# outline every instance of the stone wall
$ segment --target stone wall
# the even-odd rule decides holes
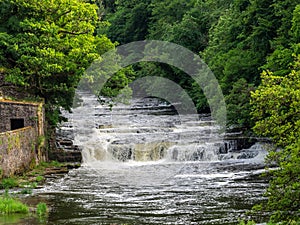
[[[17,174],[22,173],[27,170],[36,165],[37,157],[36,150],[39,144],[39,139],[36,132],[35,128],[31,127],[27,127],[20,129],[3,133],[0,133],[0,165],[1,177],[8,177]]]
[[[43,129],[44,120],[42,103],[34,103],[20,102],[4,100],[0,100],[0,119],[1,117],[0,126],[0,132],[4,132],[12,130],[11,125],[11,121],[15,119],[20,119],[24,121],[24,127],[30,126],[36,129],[37,133],[39,133],[39,135],[43,135],[44,127]]]
[[[21,173],[40,162],[46,160],[46,155],[44,149],[44,142],[45,138],[44,133],[44,125],[45,123],[43,103],[27,102],[22,102],[0,99],[0,166],[1,176],[4,177],[10,176],[17,173]]]

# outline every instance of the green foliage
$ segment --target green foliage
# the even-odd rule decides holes
[[[5,189],[9,189],[14,187],[18,187],[19,185],[18,180],[15,178],[11,177],[9,178],[5,178],[1,180],[0,188]]]
[[[299,139],[300,129],[300,115],[299,111],[300,105],[300,71],[293,71],[284,77],[275,76],[270,72],[262,72],[262,84],[252,95],[252,100],[253,110],[252,115],[257,122],[254,127],[254,130],[258,133],[264,136],[269,136],[280,146],[284,147],[292,143],[294,143]]]
[[[274,75],[283,76],[291,72],[294,59],[294,54],[296,55],[300,53],[299,44],[300,41],[299,36],[298,29],[300,25],[300,5],[296,6],[294,1],[279,1],[274,4],[276,15],[284,16],[281,21],[282,25],[279,29],[278,36],[272,43],[275,50],[267,58],[267,63],[261,67],[262,69],[271,71]]]
[[[271,222],[279,222],[282,224],[298,224],[300,220],[300,120],[300,64],[299,43],[295,43],[291,42],[289,48],[284,48],[285,45],[277,40],[278,48],[269,59],[267,66],[276,71],[264,71],[262,74],[262,82],[256,91],[252,93],[252,101],[253,109],[252,116],[256,122],[254,128],[255,132],[260,135],[271,137],[279,149],[270,152],[267,159],[271,162],[276,162],[280,169],[270,172],[272,178],[270,182],[268,190],[265,194],[268,199],[267,203],[261,206],[262,210],[272,211]],[[295,10],[293,19],[291,19],[294,24],[298,16],[298,6]],[[283,57],[279,58],[281,51]],[[290,39],[293,40],[293,33]],[[283,21],[287,24],[287,21]]]
[[[103,88],[101,88],[101,92],[99,93],[101,96],[116,97],[120,94],[120,92],[124,87],[128,86],[130,82],[132,82],[134,77],[135,77],[134,71],[133,71],[131,66],[130,66],[120,70],[111,77],[105,84]]]
[[[248,84],[256,86],[260,84],[260,74],[266,67],[273,70],[277,73],[284,73],[277,68],[289,65],[292,59],[289,49],[284,52],[275,47],[280,45],[284,48],[291,38],[289,34],[292,27],[291,18],[292,13],[296,5],[296,1],[258,0],[248,1],[233,1],[229,8],[222,13],[216,23],[210,29],[208,46],[201,54],[220,82],[225,95],[231,95],[227,99],[229,119],[228,117],[229,125],[236,122],[245,127],[249,127],[249,120],[243,120],[243,118],[250,118],[249,112],[251,111],[249,103],[244,104],[241,120],[231,115],[235,114],[235,98],[232,98],[232,94],[236,91],[236,86],[241,78],[245,79]],[[265,64],[268,58],[268,65]],[[288,71],[288,66],[284,69]]]
[[[149,38],[154,39],[166,40],[171,33],[172,33],[173,25],[180,23],[182,20],[186,12],[189,11],[194,4],[195,1],[170,0],[161,1],[157,0],[151,0],[151,23],[149,27]]]
[[[44,180],[44,177],[42,176],[37,176],[36,178],[36,182],[40,182]]]
[[[246,221],[241,221],[240,220],[239,225],[255,225],[257,224],[253,221],[249,221],[245,222]]]
[[[130,1],[120,1],[115,1],[113,5],[105,1],[106,9],[109,13],[104,17],[111,23],[107,31],[108,36],[113,40],[123,44],[138,40],[149,39],[153,39],[173,42],[179,44],[188,48],[196,53],[203,50],[207,46],[208,40],[208,32],[211,25],[217,18],[221,11],[228,7],[230,0],[222,1],[193,1],[169,0],[165,1],[149,0],[142,2],[134,0]],[[202,91],[190,77],[176,68],[171,67],[167,65],[156,63],[141,63],[133,67],[137,77],[152,76],[161,76],[170,79],[183,87],[191,96],[199,110],[208,111],[208,105]],[[108,88],[103,91],[115,94],[113,89]],[[144,84],[144,88],[149,90],[149,85]],[[110,81],[114,83],[114,77]],[[165,90],[156,90],[160,92]]]
[[[279,157],[280,165],[279,163],[280,169],[273,172],[272,175],[274,178],[270,181],[270,185],[265,195],[268,197],[267,210],[271,210],[273,213],[271,217],[271,221],[278,222],[285,221],[284,225],[285,224],[290,224],[289,221],[300,221],[300,156],[300,137],[298,137],[297,143],[289,145],[285,149],[278,153],[277,152],[277,157]]]
[[[32,188],[25,188],[21,190],[20,193],[21,194],[28,195],[32,194]]]
[[[249,103],[249,94],[260,82],[260,74],[263,69],[273,71],[275,75],[284,74],[291,69],[286,66],[292,62],[291,51],[287,44],[290,40],[299,38],[298,25],[298,8],[292,13],[296,6],[296,1],[289,0],[285,1],[274,0],[241,0],[237,1],[227,0],[188,1],[184,2],[179,0],[173,1],[169,0],[165,1],[149,0],[141,3],[134,0],[130,1],[116,1],[112,4],[104,3],[110,13],[106,17],[111,24],[108,30],[109,35],[114,40],[122,44],[146,38],[168,41],[182,45],[195,52],[199,52],[219,80],[227,100],[228,108],[228,125],[234,124],[240,127],[249,128],[252,124],[250,115],[251,107]],[[199,111],[208,111],[208,105],[202,90],[191,78],[176,68],[156,63],[142,63],[134,67],[137,77],[150,76],[162,76],[175,82],[185,89],[192,98]],[[142,6],[144,13],[139,20],[143,23],[135,24],[131,22],[141,13],[136,10]],[[285,71],[278,70],[279,67],[286,67]],[[114,92],[108,88],[107,92]],[[242,98],[238,98],[240,91]],[[290,37],[292,32],[294,37]],[[279,46],[285,51],[281,51]]]
[[[185,2],[178,0],[180,1],[165,1],[161,2],[155,1],[152,2],[152,15],[148,38],[153,39],[157,39],[172,42],[183,46],[196,53],[204,50],[207,47],[209,36],[208,37],[209,29],[215,22],[222,13],[229,5],[227,3],[232,1],[191,1]],[[187,92],[194,102],[198,110],[204,112],[209,112],[208,104],[202,90],[193,79],[178,69],[170,66],[158,64],[153,64],[159,68],[155,69],[144,65],[140,68],[144,71],[140,74],[159,76],[162,76],[171,80],[177,83]]]
[[[42,218],[47,216],[48,212],[48,209],[46,203],[42,203],[42,202],[38,204],[37,207],[36,212],[38,216],[38,217],[42,217]]]
[[[234,126],[240,128],[247,128],[252,126],[252,121],[250,115],[251,108],[250,105],[250,101],[251,91],[254,91],[254,86],[250,84],[248,84],[246,80],[242,78],[235,82],[232,89],[225,99],[228,102],[227,107],[227,118],[229,122],[228,125]]]
[[[296,6],[294,12],[293,11],[292,27],[292,34],[293,40],[295,43],[299,43],[300,41],[300,30],[299,26],[300,22],[300,4]]]
[[[20,0],[14,1],[4,0],[0,2],[0,43],[1,47],[0,56],[1,64],[4,68],[5,81],[21,87],[27,92],[34,96],[38,96],[44,98],[46,103],[47,118],[51,125],[56,125],[60,120],[59,109],[62,107],[69,110],[72,105],[75,88],[85,70],[94,60],[99,58],[101,54],[115,46],[104,36],[94,36],[96,27],[99,22],[99,18],[97,14],[97,6],[83,1],[73,0],[42,1],[36,0]]]
[[[42,170],[48,167],[59,167],[63,166],[63,163],[61,163],[55,160],[48,162],[42,162],[36,167],[36,169],[41,170]]]
[[[274,75],[281,76],[283,76],[291,72],[291,66],[290,66],[294,59],[293,54],[293,50],[289,48],[284,48],[281,46],[280,46],[269,56],[267,58],[267,63],[261,67],[262,69],[271,71]]]
[[[7,194],[5,195],[0,197],[0,214],[10,214],[17,213],[26,214],[30,211],[29,210],[28,206],[24,204],[18,200],[13,198]]]
[[[100,29],[100,32],[106,33],[111,40],[116,41],[121,44],[125,44],[133,41],[144,40],[148,33],[148,24],[151,11],[149,7],[150,0],[143,1],[131,0],[120,0],[113,3],[115,4],[106,4],[106,8],[108,12],[105,17],[111,25]]]

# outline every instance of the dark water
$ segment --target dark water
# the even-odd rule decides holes
[[[83,167],[72,171],[64,177],[58,180],[49,181],[48,186],[35,191],[31,201],[36,198],[47,203],[50,208],[47,224],[157,224],[237,224],[238,220],[250,218],[245,214],[252,206],[262,200],[262,195],[266,187],[266,182],[257,176],[262,170],[257,169],[260,165],[241,161],[239,162],[213,163],[195,162],[187,163],[183,166],[176,163],[170,164],[155,164],[141,165],[136,163],[123,165],[122,167],[112,164],[98,166],[97,168]],[[150,174],[158,171],[175,170],[180,167],[176,176],[158,180]],[[27,223],[23,220],[20,224],[41,224],[36,221],[32,220]],[[256,221],[264,222],[264,217],[255,217]]]

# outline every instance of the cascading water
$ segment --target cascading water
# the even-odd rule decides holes
[[[133,99],[130,105],[118,104],[111,109],[106,105],[101,105],[94,96],[84,93],[80,93],[82,101],[78,107],[74,109],[70,116],[74,126],[74,142],[84,150],[82,152],[84,164],[99,172],[113,168],[122,168],[123,172],[127,168],[127,176],[147,176],[148,178],[141,183],[145,184],[152,183],[160,183],[181,171],[187,162],[199,161],[206,162],[205,167],[211,162],[218,160],[218,154],[219,150],[224,143],[222,137],[218,132],[218,128],[210,118],[206,115],[200,118],[199,115],[177,115],[172,106],[155,98]],[[132,173],[132,165],[139,165],[152,164],[154,163],[161,166],[160,173],[146,171],[147,175],[143,174],[144,171],[137,169]],[[164,171],[164,165],[175,164],[172,172],[169,167]],[[136,174],[139,170],[141,174]],[[128,180],[132,182],[133,178]]]
[[[66,115],[70,120],[60,130],[60,134],[72,139],[81,147],[84,161],[83,166],[79,169],[70,171],[66,176],[59,180],[48,181],[48,185],[35,193],[39,200],[47,202],[51,207],[49,215],[48,224],[161,224],[236,224],[239,219],[246,218],[246,210],[251,208],[254,204],[263,200],[262,195],[268,183],[257,176],[263,171],[263,158],[266,153],[262,148],[263,144],[257,143],[249,148],[241,149],[237,140],[225,138],[218,132],[218,126],[206,115],[197,116],[193,115],[177,115],[172,107],[156,99],[150,98],[133,100],[131,105],[118,105],[111,108],[99,104],[95,97],[81,92],[83,101],[78,103],[78,107],[73,109],[73,113]],[[264,217],[260,216],[254,220],[264,221]]]
[[[122,162],[131,160],[138,161],[154,161],[158,160],[181,161],[188,161],[201,160],[206,161],[217,160],[217,152],[223,142],[213,121],[208,120],[199,120],[197,115],[176,115],[170,106],[163,103],[156,99],[152,98],[142,99],[142,101],[134,100],[130,106],[122,105],[118,105],[110,109],[98,103],[96,99],[90,96],[84,96],[84,104],[75,109],[72,115],[74,123],[75,143],[83,147],[84,162],[113,160],[122,161]]]
[[[260,143],[256,143],[252,148],[237,152],[237,140],[224,140],[222,135],[219,133],[218,126],[212,121],[208,115],[177,115],[172,106],[155,98],[137,99],[132,101],[130,105],[119,104],[112,108],[100,104],[97,100],[95,96],[81,92],[82,104],[75,109],[72,114],[67,115],[74,126],[73,131],[75,144],[81,146],[83,150],[83,159],[85,163],[109,161],[122,162],[134,161],[139,162],[156,161],[160,160],[166,162],[209,161],[214,161],[228,159],[252,159],[260,155],[260,160],[264,157],[266,152]]]

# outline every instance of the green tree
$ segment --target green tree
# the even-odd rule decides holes
[[[283,76],[291,72],[292,67],[294,59],[293,54],[299,54],[300,50],[298,45],[294,43],[299,43],[300,41],[299,26],[300,22],[299,13],[299,4],[296,8],[296,1],[277,1],[274,5],[276,15],[281,16],[281,20],[277,21],[280,25],[277,32],[278,36],[272,41],[272,45],[275,50],[267,58],[267,63],[261,67],[262,69],[271,71],[275,75]]]
[[[162,35],[161,39],[162,38],[167,41],[173,42],[183,46],[196,53],[203,50],[207,47],[208,43],[208,35],[210,27],[217,21],[222,12],[228,8],[232,0],[220,1],[213,1],[190,1],[184,8],[180,7],[177,11],[181,10],[180,13],[174,14],[177,16],[168,22],[162,16],[161,19],[163,23],[168,23],[169,30],[162,30],[162,27],[160,27]],[[150,33],[151,37],[156,37],[152,35],[153,29]],[[179,18],[178,15],[182,15]]]
[[[271,172],[272,178],[268,189],[265,195],[268,197],[268,201],[264,209],[273,212],[271,219],[274,222],[280,222],[284,221],[288,224],[292,220],[300,221],[300,140],[300,71],[298,67],[285,77],[274,76],[271,72],[262,74],[262,83],[256,91],[252,95],[253,117],[256,121],[254,128],[255,132],[261,135],[271,137],[280,150],[270,152],[268,158],[270,162],[275,162],[280,166],[279,170]],[[298,57],[298,63],[300,58]]]
[[[104,86],[100,91],[101,92],[96,94],[100,95],[97,97],[101,98],[101,96],[104,96],[109,97],[115,99],[119,95],[123,88],[127,87],[130,83],[131,82],[134,80],[135,74],[134,69],[133,71],[132,66],[129,66],[120,70],[115,74],[106,82]]]
[[[270,64],[266,66],[268,56],[275,58],[283,64],[286,65],[290,63],[285,58],[291,59],[291,50],[282,51],[277,47],[285,41],[285,45],[280,45],[283,50],[288,45],[290,38],[284,40],[283,36],[286,37],[290,32],[292,25],[291,20],[291,16],[297,1],[288,1],[288,4],[278,0],[234,0],[231,5],[230,8],[223,13],[216,24],[211,27],[209,37],[209,43],[207,48],[202,53],[203,58],[208,64],[216,76],[220,81],[224,94],[227,95],[232,92],[234,85],[239,79],[243,78],[250,84],[256,86],[260,84],[260,74],[263,69],[269,69],[271,66],[278,73],[278,63],[273,61],[273,65],[271,65],[271,60],[269,60]],[[232,98],[227,98],[227,104],[233,105]],[[237,113],[232,118],[238,118],[242,114]],[[235,112],[229,108],[229,114],[234,114]],[[244,108],[245,112],[250,112],[250,108]],[[229,124],[235,121],[231,121],[229,116]],[[248,122],[242,126],[249,126]],[[246,117],[250,118],[250,114]]]
[[[267,159],[271,162],[276,162],[280,169],[270,172],[271,178],[269,188],[265,194],[268,198],[267,204],[263,205],[263,209],[272,212],[271,221],[276,222],[280,222],[283,224],[290,224],[294,221],[300,223],[300,129],[300,56],[299,51],[300,43],[290,43],[290,48],[283,49],[283,46],[279,46],[275,55],[279,55],[282,50],[284,57],[278,62],[284,62],[276,64],[278,58],[274,57],[269,58],[268,66],[273,65],[272,69],[276,68],[279,70],[274,72],[265,70],[262,74],[262,82],[256,91],[252,93],[252,106],[253,110],[252,115],[255,121],[254,131],[258,134],[264,136],[271,137],[279,149],[270,151]],[[292,21],[292,30],[289,39],[299,41],[297,38],[297,29],[300,25],[300,4],[294,10]],[[290,58],[294,59],[292,65],[285,63],[290,62]]]
[[[290,48],[282,49],[282,46],[278,46],[276,50],[276,55],[280,55],[280,50],[284,56],[283,60],[279,61],[285,63],[278,63],[277,57],[270,57],[266,66],[267,68],[271,65],[276,65],[276,67],[270,67],[272,70],[266,70],[261,74],[262,82],[260,86],[252,96],[253,100],[253,116],[257,122],[254,127],[254,130],[258,132],[262,135],[272,137],[279,146],[283,147],[296,142],[297,138],[295,135],[299,135],[299,131],[297,125],[299,118],[299,100],[299,89],[300,81],[299,77],[300,61],[300,52],[299,54],[300,43],[290,42]],[[300,26],[300,4],[295,9],[293,13],[292,23],[291,27],[294,32],[290,33],[289,39],[297,40],[297,32],[295,32],[295,28]],[[274,68],[278,69],[275,72]],[[264,102],[264,104],[258,104]]]
[[[148,38],[153,39],[162,40],[166,40],[169,35],[171,34],[173,25],[179,23],[183,18],[186,12],[189,11],[194,4],[195,1],[191,0],[187,1],[179,0],[165,0],[167,1],[151,0],[151,18],[149,28],[149,33]]]
[[[250,116],[249,116],[251,111],[250,100],[251,92],[255,90],[254,85],[252,84],[247,83],[247,82],[243,77],[236,82],[234,84],[232,89],[229,94],[224,98],[228,102],[227,107],[227,118],[229,122],[228,126],[232,126],[235,128],[242,129],[246,129],[253,126],[252,121]]]
[[[204,50],[208,43],[208,32],[211,25],[219,14],[225,7],[224,1],[217,1],[221,4],[215,4],[214,1],[185,1],[180,0],[174,1],[159,1],[153,0],[151,5],[152,9],[152,15],[150,21],[148,38],[172,42],[178,44],[187,48],[195,53]],[[209,108],[205,97],[202,90],[192,78],[176,68],[160,64],[153,64],[159,68],[157,69],[144,65],[140,69],[145,71],[138,74],[149,74],[157,76],[162,76],[175,82],[187,91],[193,100],[198,110],[204,112],[208,112]]]
[[[187,48],[196,53],[204,50],[208,43],[208,32],[212,24],[214,24],[222,12],[229,7],[232,0],[216,0],[202,1],[191,0],[187,1],[179,0],[169,0],[165,1],[149,0],[143,2],[135,0],[126,1],[122,0],[118,1],[104,1],[107,13],[105,17],[110,23],[110,27],[104,27],[101,33],[106,32],[112,40],[123,44],[134,41],[148,39],[153,39],[167,41],[179,44]],[[170,79],[183,87],[191,96],[200,111],[208,111],[208,105],[200,87],[188,76],[176,68],[167,65],[156,63],[142,63],[133,67],[138,77],[149,76],[161,76]]]
[[[109,4],[106,0],[108,13],[106,14],[105,19],[109,21],[110,26],[104,31],[111,40],[123,44],[129,43],[133,41],[144,40],[148,33],[148,26],[150,14],[151,13],[149,8],[150,0],[145,1],[131,0],[130,1],[126,0],[120,0],[113,3],[115,4]]]
[[[101,54],[114,47],[110,40],[104,36],[95,36],[95,30],[98,24],[100,23],[96,5],[77,0],[58,0],[54,1],[46,0],[18,0],[14,1],[6,0],[0,0],[0,23],[1,67],[6,81],[23,88],[27,92],[33,95],[45,99],[48,122],[52,125],[56,125],[59,120],[59,112],[60,106],[68,110],[72,106],[73,98],[76,86],[85,70],[90,64],[94,60],[99,58]]]
[[[252,115],[257,122],[254,127],[254,130],[258,133],[264,136],[271,137],[275,141],[278,146],[283,147],[295,142],[299,138],[300,132],[299,122],[300,118],[300,110],[299,112],[300,104],[300,74],[299,69],[291,71],[291,73],[283,77],[274,75],[270,72],[266,71],[262,73],[262,83],[252,95],[252,100],[253,110]]]

